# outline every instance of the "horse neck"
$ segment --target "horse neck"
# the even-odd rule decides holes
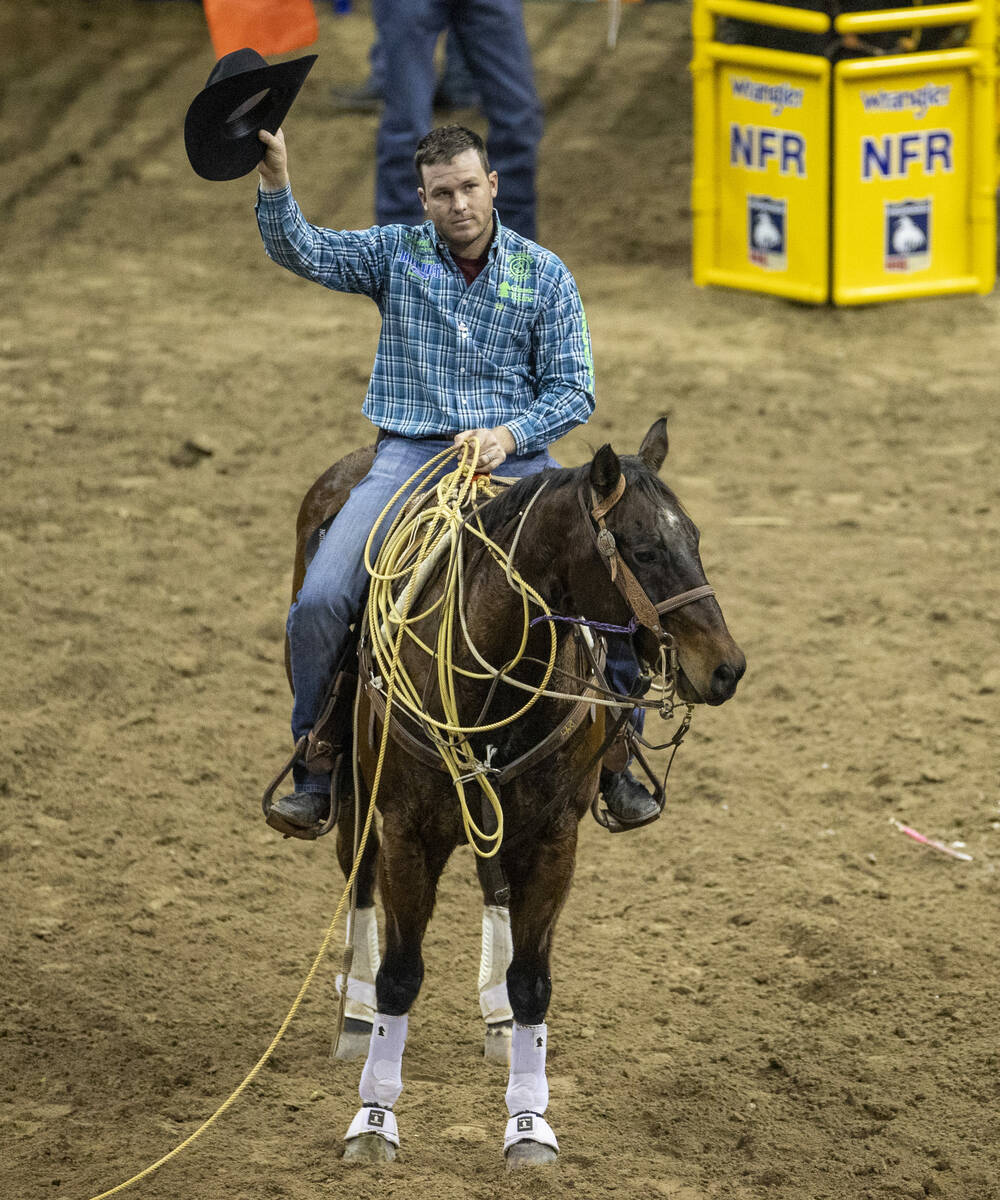
[[[572,489],[564,486],[551,493],[541,493],[521,523],[515,518],[494,535],[498,545],[509,554],[516,536],[510,573],[515,581],[522,580],[548,604],[557,609],[566,591],[570,558],[579,551],[574,528],[579,524],[579,514]],[[508,581],[505,570],[485,551],[477,550],[466,569],[465,594],[466,621],[477,646],[484,650],[489,647],[494,662],[504,660],[520,645],[525,617],[521,592]],[[543,647],[541,657],[547,657],[550,643],[545,627],[537,627],[531,636],[531,646]],[[537,616],[540,610],[536,602],[531,602],[529,615]]]

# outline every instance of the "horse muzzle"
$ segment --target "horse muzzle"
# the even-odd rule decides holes
[[[734,644],[733,650],[706,675],[699,672],[693,680],[685,668],[683,650],[681,650],[679,668],[677,674],[677,695],[687,703],[705,703],[710,706],[718,706],[731,699],[746,669],[746,658]]]

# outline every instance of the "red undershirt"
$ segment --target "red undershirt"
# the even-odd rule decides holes
[[[457,256],[453,253],[452,257],[464,276],[467,287],[471,284],[486,265],[489,253],[488,250],[476,259],[470,259]]]

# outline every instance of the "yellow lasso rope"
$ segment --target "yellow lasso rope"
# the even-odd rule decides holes
[[[476,725],[462,724],[456,689],[456,676],[486,681],[508,672],[523,658],[528,638],[531,602],[548,615],[545,599],[513,570],[509,555],[487,535],[480,521],[468,521],[468,505],[496,491],[473,470],[480,450],[477,438],[440,453],[398,491],[377,521],[365,550],[365,565],[372,578],[368,613],[373,663],[384,675],[393,670],[399,690],[399,704],[415,716],[434,742],[456,790],[465,836],[479,857],[490,858],[499,851],[503,837],[503,812],[486,765],[477,759],[468,735],[489,733],[519,719],[541,698],[555,668],[556,634],[551,622],[549,655],[543,678],[516,713],[495,722]],[[510,584],[521,596],[524,619],[520,643],[514,655],[500,667],[489,664],[475,648],[464,619],[464,534],[477,538],[504,572]],[[426,712],[418,685],[397,658],[403,636],[434,660],[443,717],[439,719]],[[448,558],[442,595],[412,615],[408,607],[416,600],[427,568],[447,551]],[[410,491],[425,503],[416,511],[401,510],[390,527],[375,565],[370,552],[385,519],[401,495]],[[465,784],[474,779],[492,811],[496,828],[491,834],[484,831],[471,815]],[[460,667],[454,662],[452,649],[458,628],[482,672]],[[416,626],[437,611],[439,616],[434,647],[429,645],[414,631]],[[452,457],[458,460],[457,469],[441,478],[433,490],[420,485]],[[393,643],[389,633],[395,628],[399,632]]]
[[[106,1200],[147,1178],[198,1140],[228,1110],[256,1078],[284,1037],[319,969],[352,890],[370,833],[389,738],[391,714],[398,686],[401,690],[400,702],[436,729],[441,738],[438,745],[458,792],[466,835],[478,855],[489,858],[499,850],[503,833],[503,816],[498,797],[479,767],[465,734],[490,731],[519,718],[543,694],[539,691],[512,717],[489,725],[466,727],[459,724],[453,678],[455,672],[479,678],[493,678],[495,669],[479,674],[452,666],[451,647],[456,605],[461,595],[462,538],[457,533],[463,522],[462,507],[480,494],[496,494],[473,469],[479,453],[478,440],[473,439],[436,457],[399,489],[376,523],[377,530],[400,496],[425,479],[448,457],[460,457],[459,467],[436,486],[437,504],[420,513],[415,521],[395,520],[376,568],[369,560],[374,531],[365,548],[365,564],[372,575],[372,598],[369,603],[373,652],[386,681],[385,717],[365,824],[345,887],[319,949],[292,1005],[264,1053],[225,1101],[204,1122],[172,1150],[130,1178],[89,1200]],[[414,635],[410,626],[443,604],[445,609],[437,644],[439,678],[446,720],[436,722],[421,709],[418,691],[399,661],[403,638],[408,636],[429,654],[435,653]],[[445,595],[429,608],[411,619],[408,612],[420,586],[417,573],[450,535],[452,556]],[[495,560],[505,567],[509,581],[521,589],[526,623],[518,653],[505,667],[509,669],[519,661],[527,641],[528,596],[549,613],[543,599],[513,572],[507,555],[478,527],[466,526],[482,540]],[[490,801],[497,821],[497,832],[486,835],[469,815],[462,779],[463,771],[474,775]],[[550,661],[540,688],[547,684],[555,664],[555,633],[551,628]],[[393,584],[407,580],[399,599],[393,601]],[[480,663],[489,666],[475,651],[462,618],[465,639]],[[427,526],[419,546],[415,550],[421,524]],[[481,849],[476,840],[493,844],[487,852]],[[395,624],[395,639],[390,641],[386,632]]]
[[[395,697],[396,677],[394,669],[387,674],[386,693],[386,713],[366,819],[352,867],[335,912],[308,972],[288,1012],[264,1053],[243,1080],[217,1110],[183,1141],[168,1153],[129,1179],[91,1198],[91,1200],[105,1200],[142,1180],[176,1157],[205,1133],[235,1102],[253,1081],[270,1058],[293,1020],[325,956],[342,913],[353,887],[371,830],[386,751],[389,743],[389,721]],[[392,658],[397,661],[404,630],[401,626]]]

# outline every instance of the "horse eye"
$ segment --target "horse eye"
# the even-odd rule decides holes
[[[656,562],[659,557],[659,551],[652,549],[638,549],[633,552],[635,560],[639,563],[644,565],[648,565]]]

